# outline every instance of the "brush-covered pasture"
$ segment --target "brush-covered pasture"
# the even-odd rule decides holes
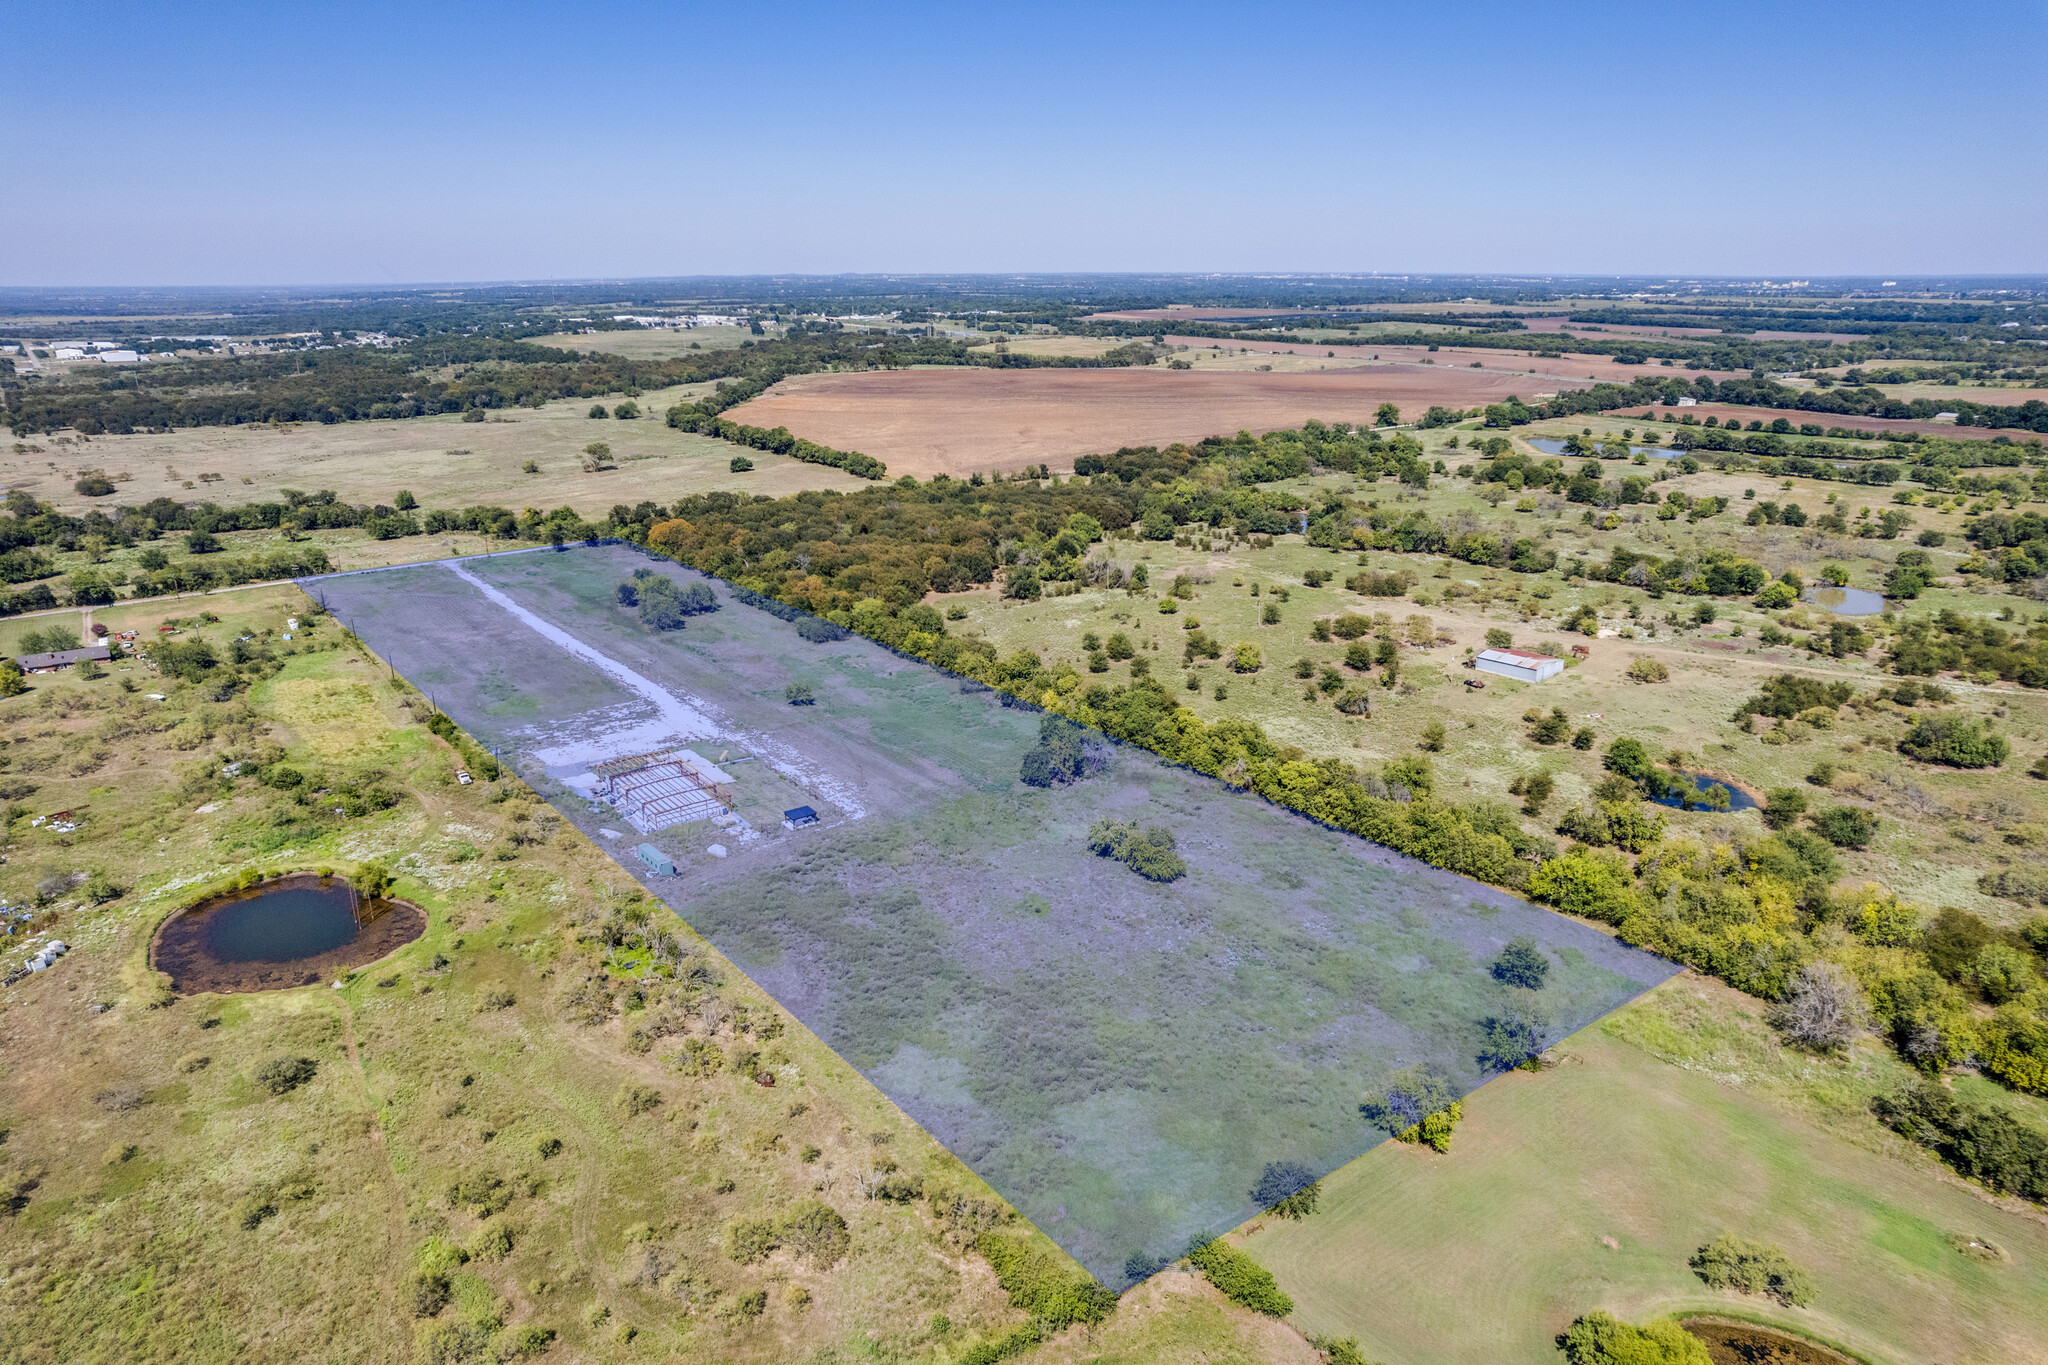
[[[455,769],[474,762],[427,727],[428,705],[295,588],[214,594],[196,615],[181,602],[122,608],[152,641],[207,645],[217,663],[167,651],[189,677],[129,658],[96,679],[47,674],[1,704],[9,839],[0,896],[28,913],[9,946],[61,935],[75,949],[55,967],[0,991],[0,1297],[12,1360],[733,1360],[954,1358],[1029,1321],[974,1248],[982,1237],[1026,1240],[1078,1285],[1079,1273],[943,1149],[511,777],[458,784]],[[167,914],[260,871],[388,868],[397,893],[429,912],[425,936],[330,987],[177,997],[147,963],[150,934]],[[1198,1286],[1155,1307],[1130,1305],[1089,1330],[1101,1350],[1157,1340],[1249,1358],[1271,1330]]]

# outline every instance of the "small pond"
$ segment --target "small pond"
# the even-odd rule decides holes
[[[1715,806],[1705,797],[1709,789],[1718,786],[1726,790],[1728,798],[1727,811],[1734,812],[1758,808],[1759,803],[1750,795],[1731,783],[1707,774],[1672,769],[1665,772],[1668,777],[1676,780],[1679,789],[1657,799],[1656,803],[1677,809],[1713,810]],[[1690,794],[1685,787],[1690,782]]]
[[[260,991],[314,984],[386,955],[425,930],[426,914],[408,901],[362,899],[344,878],[295,873],[215,897],[170,918],[159,931],[151,951],[152,966],[170,976],[179,993]]]
[[[1653,458],[1674,460],[1682,458],[1690,452],[1682,450],[1670,450],[1654,447],[1631,445],[1631,454],[1640,454]],[[1531,438],[1527,443],[1546,455],[1565,455],[1565,443],[1561,440],[1542,438]],[[1598,458],[1593,455],[1573,458]]]
[[[1851,1359],[1817,1343],[1761,1325],[1707,1317],[1696,1317],[1682,1320],[1681,1327],[1705,1346],[1710,1360],[1716,1365],[1853,1365]]]
[[[1804,595],[1806,601],[1823,607],[1834,614],[1844,616],[1880,615],[1884,609],[1884,599],[1881,594],[1863,589],[1818,585],[1806,589]]]

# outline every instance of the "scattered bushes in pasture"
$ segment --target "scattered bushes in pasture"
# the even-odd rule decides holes
[[[821,1270],[828,1270],[846,1255],[851,1245],[848,1225],[836,1210],[816,1199],[801,1201],[779,1218],[760,1220],[737,1220],[727,1225],[725,1239],[726,1255],[742,1264],[754,1264],[786,1246]]]

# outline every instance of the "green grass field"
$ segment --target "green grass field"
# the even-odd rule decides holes
[[[1540,1074],[1513,1073],[1471,1096],[1449,1154],[1389,1143],[1326,1179],[1321,1210],[1299,1224],[1268,1218],[1244,1243],[1298,1302],[1293,1321],[1307,1332],[1357,1337],[1366,1355],[1396,1365],[1555,1361],[1550,1338],[1576,1316],[1598,1306],[1634,1321],[1664,1313],[1739,1311],[1849,1349],[1877,1365],[1975,1365],[2048,1359],[2048,1234],[2037,1215],[1999,1206],[1916,1152],[1902,1151],[1852,1101],[1897,1066],[1866,1047],[1852,1064],[1805,1061],[1778,1048],[1757,1018],[1757,1005],[1713,984],[1681,977],[1554,1048],[1561,1064]],[[1708,1289],[1685,1266],[1697,1247],[1725,1232],[1777,1245],[1816,1278],[1819,1295],[1807,1310]],[[1956,1250],[1952,1237],[1992,1240],[2011,1258],[1987,1265]]]

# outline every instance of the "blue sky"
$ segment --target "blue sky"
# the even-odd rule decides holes
[[[1339,270],[1811,275],[2048,272],[2048,108],[2034,63],[2048,29],[2042,4],[1175,4],[983,5],[8,5],[0,50],[7,156],[0,177],[0,284],[359,283],[799,271]]]

